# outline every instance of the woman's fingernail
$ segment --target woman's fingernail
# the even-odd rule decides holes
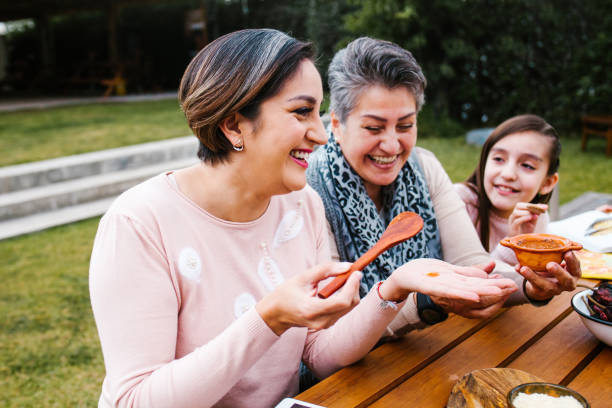
[[[345,272],[350,268],[351,264],[352,263],[346,262],[338,262],[340,263],[335,263],[332,267],[332,272],[336,273],[340,273]]]

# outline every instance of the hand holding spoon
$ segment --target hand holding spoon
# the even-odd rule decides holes
[[[413,212],[402,212],[395,217],[390,223],[376,244],[374,244],[371,248],[352,264],[348,271],[336,276],[329,284],[319,291],[318,296],[322,298],[327,298],[344,284],[352,272],[363,269],[384,251],[416,235],[423,227],[423,220],[419,215]]]

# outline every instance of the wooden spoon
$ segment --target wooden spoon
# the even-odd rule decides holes
[[[423,227],[423,219],[417,214],[413,212],[402,212],[395,217],[390,223],[376,244],[374,244],[371,248],[352,264],[348,271],[336,276],[331,282],[318,292],[318,296],[322,298],[327,298],[344,284],[352,272],[363,269],[384,251],[416,235]]]

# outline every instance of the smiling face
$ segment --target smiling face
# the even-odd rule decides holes
[[[319,113],[323,95],[321,78],[314,64],[305,58],[300,64],[294,75],[288,79],[276,95],[264,101],[260,106],[257,118],[253,120],[243,119],[240,132],[244,135],[244,151],[235,154],[236,158],[240,160],[244,171],[245,177],[254,181],[263,194],[283,194],[301,189],[306,185],[305,171],[308,166],[307,159],[316,144],[325,144],[327,137]]]
[[[522,132],[505,136],[494,145],[488,155],[485,168],[483,183],[485,191],[492,205],[492,211],[505,218],[509,217],[518,202],[530,202],[538,193],[547,194],[552,190],[558,179],[558,174],[547,175],[549,164],[549,154],[551,146],[550,138],[534,132]]]
[[[415,145],[417,136],[417,111],[414,97],[406,88],[401,87],[390,89],[383,86],[375,85],[364,90],[358,99],[355,107],[348,116],[342,125],[332,112],[332,126],[334,135],[341,148],[346,159],[351,166],[362,178],[368,194],[379,207],[381,200],[381,187],[392,183],[397,177]]]

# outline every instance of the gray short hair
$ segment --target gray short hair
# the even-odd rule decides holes
[[[351,42],[343,49],[336,53],[328,69],[328,80],[330,91],[330,110],[335,112],[341,123],[345,123],[346,119],[354,108],[361,93],[370,86],[381,85],[391,89],[401,86],[405,87],[411,92],[415,99],[417,111],[424,105],[424,90],[426,86],[426,79],[419,65],[410,52],[391,42],[362,37]]]

